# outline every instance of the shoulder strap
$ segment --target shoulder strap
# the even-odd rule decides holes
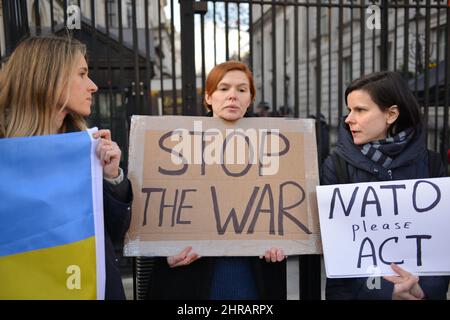
[[[340,184],[344,184],[349,182],[348,172],[347,168],[347,164],[345,160],[339,155],[335,152],[333,152],[332,154],[331,152],[331,157],[334,167],[335,167],[339,185]]]
[[[429,174],[431,178],[439,177],[440,175],[441,160],[440,155],[439,153],[429,150],[428,151],[428,158]]]

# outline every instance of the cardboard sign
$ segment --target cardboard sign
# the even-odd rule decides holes
[[[447,247],[450,242],[450,233],[447,228],[450,224],[450,188],[450,178],[436,178],[434,179],[406,180],[322,186],[317,187],[320,222],[327,278],[335,278],[392,275],[391,263],[395,263],[410,272],[420,275],[450,275],[450,255]]]
[[[317,157],[314,120],[263,118],[242,119],[233,124],[217,118],[167,116],[161,117],[133,116],[130,134],[129,167],[128,175],[132,183],[134,194],[132,221],[126,239],[124,253],[129,256],[165,256],[177,254],[187,246],[192,246],[194,251],[203,256],[259,256],[272,247],[281,247],[287,255],[320,253],[321,249],[318,231],[318,220],[315,188],[318,184]]]

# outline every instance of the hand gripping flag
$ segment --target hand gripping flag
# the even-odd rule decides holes
[[[100,163],[95,154],[96,141],[91,138],[93,129],[89,131],[57,135],[0,139],[0,299],[103,299],[105,285],[102,172]]]

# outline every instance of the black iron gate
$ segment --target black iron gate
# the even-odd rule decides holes
[[[196,100],[184,97],[195,97],[196,75],[200,75],[204,84],[206,71],[215,64],[230,59],[245,61],[252,68],[257,88],[257,101],[266,105],[271,105],[271,115],[287,117],[314,117],[319,129],[324,118],[331,129],[331,140],[335,142],[337,126],[345,111],[343,94],[347,85],[354,79],[366,73],[383,70],[394,70],[402,73],[422,105],[424,123],[428,130],[429,147],[440,152],[443,159],[447,164],[450,62],[449,33],[450,10],[446,1],[370,1],[366,0],[354,1],[311,1],[305,0],[285,1],[195,1],[181,0],[181,17],[182,65],[190,67],[183,70],[183,110],[185,114],[199,114]],[[300,256],[300,299],[321,299],[321,269],[319,256]],[[317,130],[319,160],[325,158],[324,150],[328,150],[330,137],[323,136],[323,130]],[[193,43],[194,35],[200,37],[200,54],[196,55]],[[214,55],[214,63],[205,67],[208,55]],[[248,40],[243,47],[240,39],[245,35]],[[218,40],[218,32],[224,33],[224,40]],[[198,22],[193,21],[196,14],[200,15]],[[232,49],[232,44],[237,41],[238,45]],[[209,27],[214,30],[205,35]]]
[[[409,82],[423,108],[424,122],[428,129],[429,147],[440,152],[445,160],[448,147],[448,81],[450,72],[449,25],[450,10],[447,1],[414,0],[392,1],[346,0],[324,1],[301,0],[293,1],[260,1],[256,0],[200,1],[181,0],[181,13],[182,65],[189,65],[190,70],[183,70],[183,92],[196,92],[196,83],[192,63],[197,63],[196,74],[204,80],[205,75],[212,65],[204,66],[208,56],[214,56],[214,64],[230,59],[241,60],[249,64],[254,74],[257,87],[257,101],[264,101],[271,105],[272,115],[307,117],[313,115],[317,119],[325,117],[332,131],[332,143],[335,139],[334,130],[345,111],[343,95],[346,85],[353,79],[367,73],[382,70],[400,71]],[[191,44],[195,34],[199,39],[201,54],[196,54]],[[184,111],[195,109],[189,99],[183,99]],[[218,37],[219,29],[224,35],[224,41]],[[205,37],[205,31],[209,28],[214,30]],[[193,17],[198,13],[200,17],[195,23]],[[243,34],[248,41],[242,45]],[[235,41],[239,43],[237,47],[231,48]],[[226,54],[219,54],[220,49]],[[323,140],[319,133],[319,141]]]
[[[428,147],[440,152],[446,162],[448,146],[450,55],[450,9],[446,0],[236,0],[217,1],[169,0],[162,1],[144,0],[34,0],[2,0],[2,23],[0,31],[0,64],[4,61],[19,41],[29,35],[50,33],[63,34],[70,33],[88,45],[91,74],[99,89],[89,121],[93,125],[110,129],[124,152],[122,167],[127,168],[129,118],[134,114],[162,115],[167,114],[201,115],[205,112],[201,106],[205,76],[212,66],[229,59],[240,60],[247,63],[253,71],[257,88],[257,102],[270,106],[271,116],[296,117],[314,117],[318,124],[323,118],[330,129],[329,137],[321,130],[317,131],[319,145],[332,146],[336,139],[336,129],[345,109],[343,94],[347,83],[363,74],[380,70],[396,70],[404,75],[422,106],[423,118],[428,131]],[[302,257],[300,264],[300,299],[320,299],[320,262],[317,257]],[[73,6],[78,7],[80,28],[70,29],[69,21],[76,22]],[[329,148],[319,148],[319,153],[323,153]],[[137,265],[148,262],[142,259]]]

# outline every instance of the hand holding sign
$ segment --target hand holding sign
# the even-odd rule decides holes
[[[450,202],[443,195],[450,193],[450,178],[435,178],[433,179],[401,180],[390,182],[377,182],[321,186],[317,187],[318,203],[327,277],[332,278],[372,276],[389,276],[394,274],[389,266],[394,263],[419,275],[446,275],[450,273],[450,256],[439,252],[446,252],[450,235],[443,226],[450,225]]]
[[[280,248],[279,248],[274,247],[269,250],[267,250],[264,256],[260,256],[260,259],[265,258],[266,262],[280,262],[284,260],[285,258],[285,256],[283,250]]]
[[[391,264],[391,268],[400,276],[388,276],[382,277],[386,280],[394,284],[394,290],[392,296],[392,300],[420,300],[424,298],[424,293],[418,282],[419,282],[419,277],[413,275],[395,264]]]
[[[188,246],[190,247],[187,247],[182,251],[178,254],[173,256],[167,257],[167,261],[168,265],[172,268],[181,266],[185,266],[190,264],[196,260],[200,258],[200,257],[197,253],[193,252],[190,254],[188,253],[192,251],[192,247]]]
[[[111,134],[110,130],[103,129],[96,132],[93,135],[94,138],[100,138],[99,142],[96,149],[96,153],[100,160],[103,168],[103,173],[106,178],[112,179],[118,177],[120,173],[119,171],[119,167],[121,155],[121,151],[117,144],[111,140]]]

